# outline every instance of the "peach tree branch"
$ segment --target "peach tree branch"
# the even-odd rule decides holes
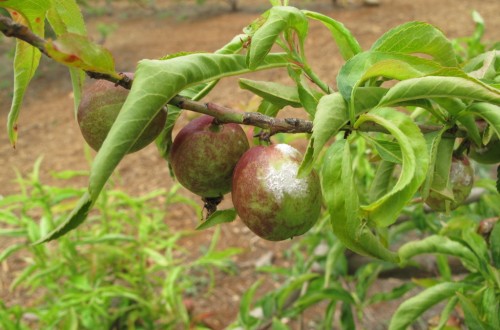
[[[0,15],[0,30],[5,36],[9,37],[13,37],[24,41],[35,47],[43,53],[44,55],[49,56],[45,49],[46,41],[35,34],[26,26],[22,24],[16,22],[9,18],[5,16]]]
[[[182,109],[210,115],[222,123],[235,123],[253,126],[268,130],[269,131],[260,136],[266,138],[278,133],[311,133],[313,129],[313,122],[307,120],[296,118],[276,118],[253,112],[244,112],[209,102],[208,103],[198,102],[182,96],[178,95],[171,99],[168,103]],[[28,27],[14,21],[8,17],[0,15],[0,30],[5,36],[19,39],[24,41],[35,47],[42,53],[50,58],[46,48],[47,41],[33,33]],[[122,73],[119,78],[108,74],[90,71],[84,71],[90,78],[107,80],[127,89],[131,89],[133,80]],[[358,130],[369,132],[388,132],[382,127],[374,123],[364,123]],[[435,125],[419,125],[420,128],[423,133],[427,133],[441,130],[443,126]],[[347,124],[342,130],[349,131],[353,129]],[[450,132],[453,136],[462,135],[463,132]]]

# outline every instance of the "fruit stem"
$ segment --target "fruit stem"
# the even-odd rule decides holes
[[[202,201],[204,202],[204,206],[203,208],[207,210],[207,215],[205,219],[208,219],[216,210],[217,212],[217,207],[223,199],[222,195],[218,197],[202,197]]]
[[[208,126],[209,131],[216,133],[221,131],[222,127],[222,123],[216,118],[214,117],[209,127]]]

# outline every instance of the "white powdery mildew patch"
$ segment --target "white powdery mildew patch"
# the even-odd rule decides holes
[[[264,178],[267,189],[275,196],[276,199],[280,204],[286,194],[297,196],[304,196],[307,194],[308,184],[307,178],[299,179],[297,178],[298,168],[299,167],[297,163],[288,161],[282,164],[281,168],[277,169],[271,166],[267,170],[266,176]]]
[[[284,155],[292,157],[296,156],[300,156],[298,150],[287,144],[276,144],[278,145],[273,146],[284,154]]]

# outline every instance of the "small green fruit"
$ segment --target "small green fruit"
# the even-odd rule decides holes
[[[302,157],[299,151],[287,144],[278,144],[265,147],[261,146],[253,147],[242,156],[234,171],[233,180],[232,201],[237,213],[248,228],[257,235],[267,240],[278,241],[304,234],[316,223],[321,207],[321,195],[319,177],[314,171],[302,178],[297,177],[298,171]]]
[[[128,95],[129,91],[108,81],[102,80],[97,80],[85,88],[83,92],[82,97],[77,113],[77,119],[82,135],[91,148],[98,151],[109,132],[119,113]],[[131,148],[128,153],[131,153],[139,150],[150,144],[161,132],[164,126],[166,118],[166,113],[162,109],[146,128],[135,144]],[[131,79],[134,73],[126,73]]]
[[[177,179],[185,188],[198,195],[205,198],[214,198],[219,197],[231,191],[231,183],[234,167],[242,155],[250,148],[246,135],[240,125],[231,123],[225,124],[216,124],[213,117],[204,115],[191,121],[178,133],[173,142],[170,154],[170,164]]]
[[[428,198],[424,201],[431,209],[437,212],[447,212],[447,204],[449,204],[449,210],[454,210],[464,202],[470,194],[474,183],[474,171],[467,157],[462,156],[460,157],[453,157],[450,169],[449,178],[453,194],[453,201],[448,200],[441,195],[433,191],[430,192]]]
[[[481,147],[477,147],[476,145],[472,144],[470,150],[469,157],[475,161],[482,164],[495,164],[500,162],[500,140],[496,139],[491,141],[486,145]]]

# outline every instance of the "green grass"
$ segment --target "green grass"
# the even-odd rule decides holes
[[[29,178],[17,177],[21,193],[0,197],[0,238],[14,242],[0,254],[0,264],[15,256],[24,260],[23,270],[13,278],[10,290],[21,290],[27,299],[20,305],[14,305],[0,299],[0,328],[7,330],[31,329],[164,329],[193,326],[193,319],[183,302],[185,298],[204,295],[213,284],[214,274],[217,270],[229,272],[235,268],[230,258],[240,251],[234,248],[218,250],[219,229],[215,231],[211,241],[201,252],[184,249],[180,241],[195,233],[191,231],[173,231],[167,224],[167,206],[176,203],[194,204],[177,194],[178,186],[174,186],[171,190],[157,190],[138,197],[110,188],[100,198],[85,225],[68,235],[49,243],[35,246],[31,244],[54,228],[74,206],[84,190],[46,185],[40,181],[39,170],[41,161],[37,161]],[[67,179],[88,173],[67,171],[54,174],[59,178]],[[165,197],[166,203],[159,203],[159,196]]]

